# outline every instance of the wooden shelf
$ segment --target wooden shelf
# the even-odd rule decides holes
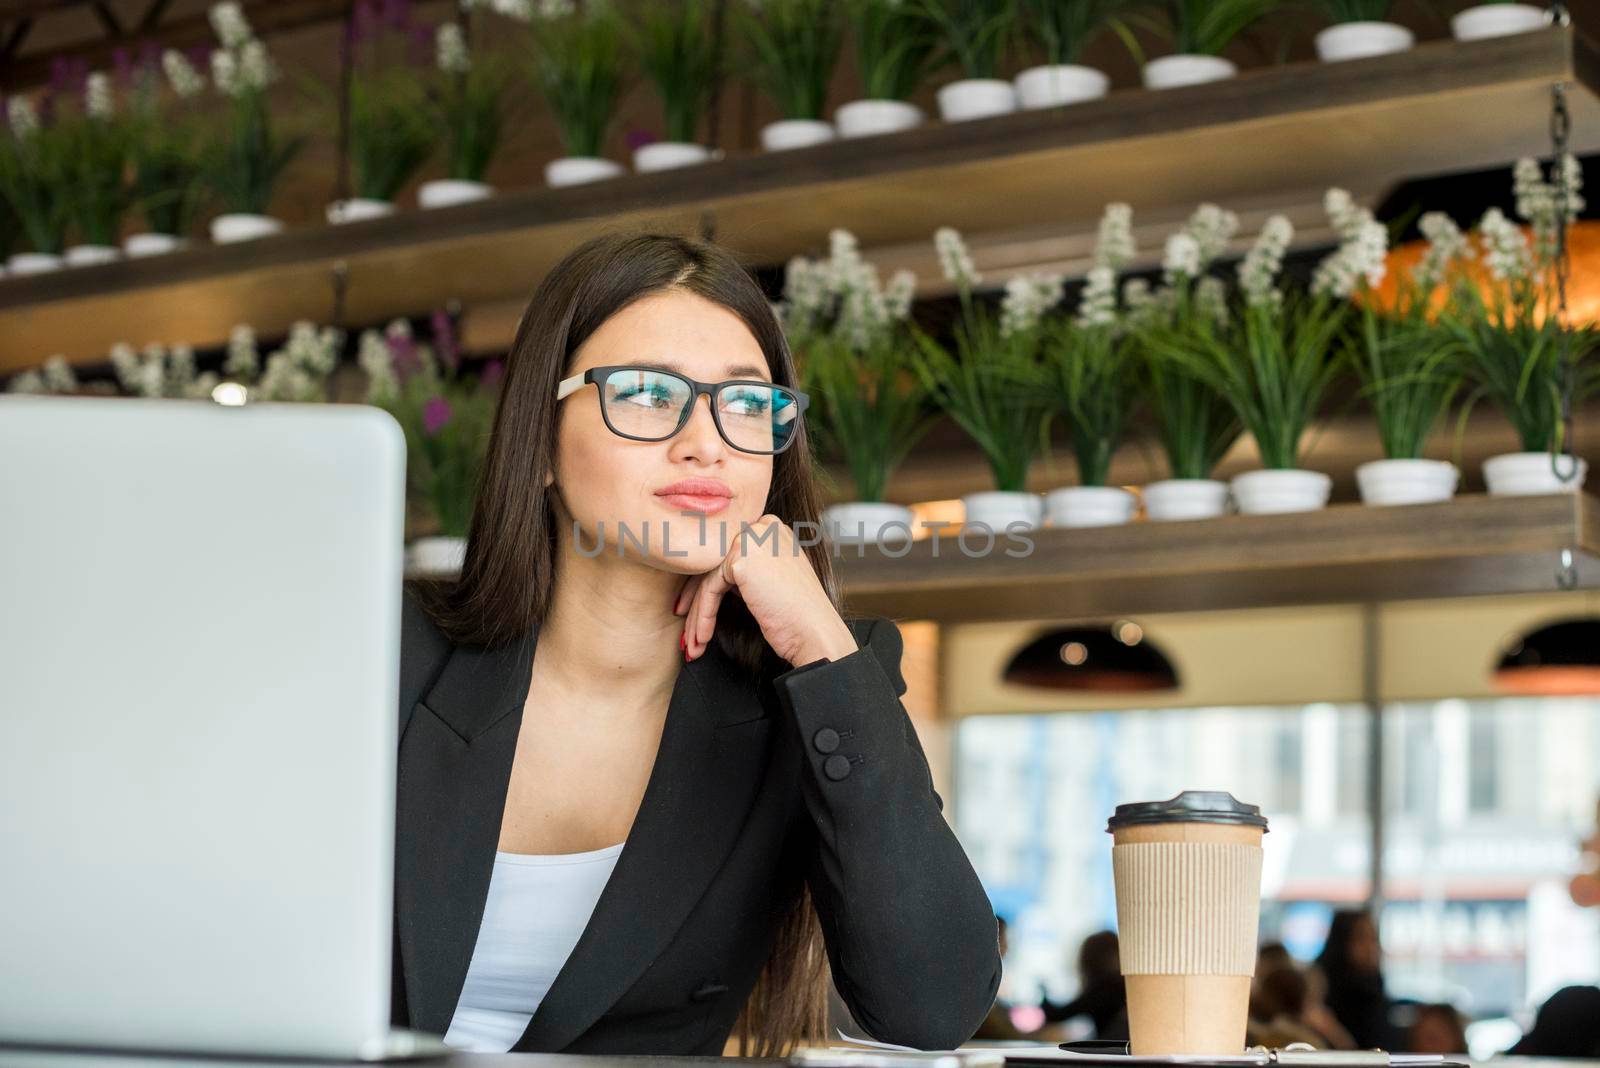
[[[1398,600],[1555,590],[1560,550],[1573,549],[1581,588],[1600,588],[1600,499],[1586,493],[1514,498],[1471,495],[1438,504],[1380,508],[1348,503],[1316,512],[1080,529],[1046,528],[1029,533],[1034,548],[1024,557],[1006,556],[1007,547],[1020,552],[1027,546],[997,533],[993,552],[964,555],[952,528],[914,543],[898,557],[875,546],[840,548],[835,561],[850,612],[903,619],[961,622],[1019,619],[1099,619],[1132,613]],[[973,538],[972,552],[981,553],[985,539]]]
[[[295,318],[328,319],[335,264],[348,267],[347,322],[363,325],[440,306],[450,297],[471,303],[527,297],[545,272],[576,243],[603,230],[644,224],[692,234],[714,218],[716,237],[754,265],[778,264],[797,252],[821,253],[831,227],[848,227],[866,247],[926,239],[942,224],[976,235],[1025,223],[1090,228],[1106,202],[1123,199],[1139,209],[1284,196],[1299,202],[1332,184],[1371,189],[1404,177],[1507,163],[1519,155],[1546,153],[1549,85],[1573,81],[1574,151],[1600,148],[1600,51],[1570,28],[1550,30],[1474,42],[1434,41],[1402,54],[1334,64],[1304,63],[1250,71],[1228,81],[1165,91],[1125,89],[1098,101],[776,153],[737,155],[706,165],[567,188],[508,191],[488,201],[334,227],[311,227],[252,242],[0,281],[0,374],[36,365],[57,352],[75,363],[101,362],[114,342],[185,341],[200,347],[221,344],[235,323],[250,322],[262,336],[282,333]]]

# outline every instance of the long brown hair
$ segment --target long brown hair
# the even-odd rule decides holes
[[[607,319],[641,297],[672,289],[690,291],[737,314],[760,345],[774,383],[796,387],[797,375],[788,345],[770,303],[752,276],[727,250],[709,242],[661,233],[619,231],[593,238],[569,252],[540,283],[519,323],[508,360],[468,534],[464,564],[458,581],[414,581],[412,591],[439,629],[454,643],[493,647],[515,639],[545,619],[557,579],[557,516],[543,473],[555,467],[558,383],[567,374],[577,348]],[[734,1027],[740,1055],[776,1056],[792,1042],[818,1042],[825,1039],[829,974],[821,929],[808,889],[803,882],[777,932],[772,951]],[[792,446],[775,456],[769,496],[764,509],[790,524],[819,522],[821,502],[808,435],[802,425]],[[770,648],[735,590],[722,603],[713,640],[737,663],[764,679],[788,667]],[[829,552],[819,540],[804,549],[836,610],[841,603]]]

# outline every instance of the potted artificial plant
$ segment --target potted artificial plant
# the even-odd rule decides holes
[[[917,89],[935,61],[936,37],[934,27],[905,0],[841,0],[850,28],[854,58],[865,96],[841,105],[835,110],[834,123],[841,137],[872,136],[916,127],[924,121],[923,110],[907,99]]]
[[[1453,463],[1421,457],[1427,438],[1457,393],[1462,381],[1455,341],[1450,332],[1434,322],[1430,310],[1433,294],[1466,248],[1465,238],[1447,215],[1435,212],[1424,215],[1418,223],[1430,246],[1423,259],[1408,276],[1397,279],[1392,304],[1381,308],[1369,284],[1360,284],[1357,330],[1352,342],[1351,363],[1372,406],[1385,458],[1360,464],[1355,473],[1363,502],[1376,505],[1426,503],[1451,499],[1459,485],[1460,471]]]
[[[1045,63],[1026,68],[1014,77],[1013,84],[1020,106],[1026,109],[1046,108],[1097,98],[1105,95],[1109,88],[1109,78],[1103,72],[1079,63],[1083,49],[1098,32],[1109,27],[1126,32],[1116,15],[1133,7],[1136,0],[1079,0],[1073,3],[1063,3],[1058,0],[1017,0],[1023,25],[1043,47]]]
[[[1054,399],[1040,386],[1036,352],[1038,340],[1034,331],[1009,331],[989,307],[976,299],[972,288],[981,281],[959,232],[944,226],[934,236],[944,275],[957,286],[962,314],[953,329],[954,352],[914,326],[913,366],[937,406],[954,420],[979,448],[990,466],[997,489],[964,495],[967,524],[984,524],[991,530],[1036,529],[1043,520],[1043,497],[1025,489],[1029,466],[1044,443]]]
[[[766,0],[758,6],[737,6],[741,16],[742,38],[749,44],[752,76],[778,106],[783,117],[762,127],[760,134],[763,147],[768,151],[796,148],[833,140],[837,135],[833,125],[823,118],[829,89],[842,47],[844,22],[836,0]]]
[[[279,78],[277,67],[233,0],[224,0],[211,6],[208,16],[222,46],[211,53],[213,87],[227,99],[225,123],[211,154],[209,180],[226,211],[211,220],[210,231],[213,242],[226,243],[254,239],[282,232],[283,222],[267,214],[273,190],[284,170],[305,144],[304,136],[281,139],[274,126],[267,99],[267,88]]]
[[[354,6],[346,32],[346,46],[352,51],[349,85],[349,153],[355,196],[328,204],[325,215],[330,223],[339,224],[392,215],[397,194],[425,162],[433,149],[435,132],[427,111],[427,100],[413,55],[417,29],[410,22],[406,3],[385,3],[381,15],[369,0],[362,0]]]
[[[158,64],[146,64],[135,71],[130,106],[132,126],[131,155],[134,204],[147,229],[124,238],[123,251],[131,258],[169,253],[187,245],[188,235],[202,207],[206,170],[202,118],[197,107],[207,87],[203,76],[183,53],[170,48],[162,53]]]
[[[830,259],[818,262],[796,256],[787,264],[781,313],[786,337],[798,358],[805,389],[813,399],[814,429],[822,451],[839,457],[849,469],[855,492],[854,499],[826,506],[821,517],[825,529],[834,543],[853,544],[911,540],[914,515],[908,507],[883,501],[889,477],[934,422],[925,387],[909,365],[907,324],[916,278],[908,271],[897,272],[886,287],[880,287],[876,270],[860,258],[854,235],[836,228],[830,235]]]
[[[1579,187],[1581,169],[1570,155],[1563,163],[1569,199],[1561,206],[1553,185],[1545,181],[1535,160],[1522,159],[1515,166],[1518,212],[1531,223],[1535,239],[1531,249],[1524,233],[1497,208],[1488,209],[1476,228],[1491,278],[1478,280],[1462,272],[1454,283],[1451,302],[1441,320],[1458,344],[1470,390],[1458,424],[1462,429],[1474,402],[1487,398],[1516,429],[1523,450],[1491,457],[1484,462],[1484,478],[1491,495],[1520,495],[1572,492],[1581,488],[1587,473],[1587,462],[1558,455],[1562,442],[1561,398],[1565,382],[1560,360],[1564,341],[1575,378],[1575,402],[1600,386],[1600,377],[1593,365],[1582,362],[1596,344],[1595,331],[1564,328],[1554,313],[1552,278],[1557,226],[1569,226],[1580,208]]]
[[[1240,34],[1280,4],[1282,0],[1160,0],[1158,5],[1165,18],[1157,24],[1171,39],[1176,53],[1145,62],[1142,71],[1143,82],[1147,88],[1172,88],[1230,78],[1238,72],[1236,66],[1220,54]]]
[[[1157,521],[1211,518],[1227,513],[1230,487],[1212,473],[1244,429],[1232,404],[1216,389],[1208,377],[1195,374],[1184,358],[1229,324],[1228,292],[1224,280],[1210,273],[1214,261],[1225,252],[1239,227],[1237,215],[1207,202],[1196,209],[1181,229],[1167,238],[1162,288],[1152,294],[1143,280],[1132,280],[1124,289],[1125,317],[1139,338],[1142,356],[1135,376],[1155,423],[1156,433],[1168,463],[1170,476],[1142,487],[1147,517]]]
[[[1394,0],[1318,0],[1333,24],[1317,33],[1313,42],[1319,57],[1324,63],[1354,59],[1410,50],[1415,44],[1414,34],[1405,27],[1387,20]]]
[[[1452,17],[1450,22],[1453,36],[1459,40],[1471,40],[1527,32],[1544,28],[1550,24],[1546,9],[1541,5],[1505,0],[1492,0],[1470,5]]]
[[[418,202],[422,208],[436,208],[488,198],[494,190],[482,180],[499,146],[502,126],[502,97],[509,77],[505,64],[496,57],[471,55],[462,26],[450,21],[439,26],[435,36],[435,88],[430,97],[430,111],[443,151],[448,177],[423,181],[418,190]]]
[[[556,119],[567,155],[547,162],[544,169],[547,185],[559,187],[616,177],[624,172],[622,164],[601,156],[622,88],[625,59],[621,16],[608,4],[591,4],[534,22],[532,77]]]
[[[67,143],[66,183],[69,216],[80,242],[66,248],[63,259],[68,266],[83,266],[111,262],[121,258],[120,233],[122,219],[131,204],[131,189],[126,179],[132,127],[115,106],[110,77],[102,72],[90,73],[84,83],[80,102],[61,123]]]
[[[54,121],[43,122],[29,97],[13,96],[7,106],[8,135],[0,140],[0,194],[7,202],[31,250],[12,253],[6,264],[11,275],[25,275],[61,269],[68,219],[67,175],[70,164],[69,144],[62,126]]]
[[[1245,300],[1236,313],[1210,320],[1202,315],[1184,343],[1164,349],[1163,357],[1177,360],[1228,400],[1256,444],[1263,467],[1235,476],[1230,483],[1231,496],[1241,513],[1258,514],[1315,510],[1325,507],[1332,487],[1329,475],[1300,468],[1301,438],[1318,411],[1326,390],[1339,373],[1337,341],[1348,308],[1344,301],[1323,290],[1285,292],[1276,285],[1283,257],[1293,236],[1293,226],[1284,215],[1269,217],[1253,247],[1239,268],[1239,284]]]
[[[941,38],[947,53],[962,69],[963,77],[939,88],[937,98],[941,118],[947,122],[972,120],[1017,110],[1016,90],[1009,80],[999,77],[999,68],[1014,21],[1013,0],[902,0],[915,4]]]
[[[662,102],[666,139],[639,145],[633,155],[635,171],[648,172],[705,162],[720,154],[694,139],[719,77],[719,45],[711,24],[712,4],[706,0],[652,0],[639,11],[637,33],[639,63],[646,77],[655,85]]]
[[[433,345],[417,342],[405,320],[394,320],[383,333],[369,329],[360,338],[359,362],[368,375],[367,402],[386,409],[400,424],[406,438],[408,479],[414,502],[429,515],[436,532],[413,540],[407,547],[406,566],[409,574],[454,575],[462,566],[478,482],[493,422],[503,365],[492,361],[475,380],[462,376],[450,318],[442,311],[433,316]]]

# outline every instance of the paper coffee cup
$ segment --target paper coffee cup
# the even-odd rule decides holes
[[[1186,791],[1167,801],[1118,805],[1106,828],[1113,836],[1113,858],[1121,967],[1126,985],[1131,1054],[1138,1055],[1200,1054],[1226,1055],[1244,1052],[1249,998],[1256,958],[1264,832],[1268,825],[1257,806],[1240,803],[1228,792]]]

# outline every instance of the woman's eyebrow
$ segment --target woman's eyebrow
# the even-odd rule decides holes
[[[740,364],[725,369],[725,378],[753,378],[765,380],[767,376],[767,369],[748,364]],[[646,361],[638,361],[633,365],[638,366],[672,371],[682,374],[688,374],[682,365],[668,361]]]

